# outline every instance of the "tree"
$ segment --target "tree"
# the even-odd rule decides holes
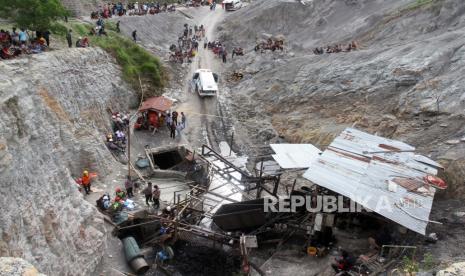
[[[50,28],[52,22],[69,14],[69,13],[63,6],[59,0],[0,0],[0,17],[13,21],[19,28],[24,28],[39,31],[44,31]]]

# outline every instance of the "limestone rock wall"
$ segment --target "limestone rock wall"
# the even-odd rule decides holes
[[[0,256],[19,257],[26,259],[46,275],[89,275],[94,270],[102,255],[104,228],[102,219],[91,204],[87,203],[77,189],[74,179],[85,169],[98,173],[100,181],[104,181],[104,176],[112,172],[115,162],[103,143],[104,133],[110,129],[107,109],[126,110],[134,94],[121,79],[121,72],[111,56],[99,48],[68,49],[0,62],[0,167]]]

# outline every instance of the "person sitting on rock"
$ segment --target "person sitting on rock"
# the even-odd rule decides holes
[[[115,134],[116,134],[117,141],[123,143],[121,144],[125,144],[126,140],[124,132],[120,130],[117,130]]]
[[[14,55],[10,54],[8,45],[6,44],[4,44],[2,48],[1,54],[0,55],[2,59],[9,59],[14,57],[12,56]]]
[[[357,42],[355,40],[351,42],[351,49],[354,50],[358,50],[358,46],[359,47]]]
[[[118,187],[115,189],[115,193],[116,197],[118,197],[124,201],[126,198],[126,193],[122,190],[120,190],[122,189]]]
[[[101,210],[106,210],[110,207],[111,203],[111,201],[110,197],[108,193],[106,193],[102,195],[96,202],[97,207]]]

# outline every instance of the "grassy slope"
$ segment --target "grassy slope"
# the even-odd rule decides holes
[[[78,36],[85,36],[89,37],[91,46],[97,46],[102,48],[115,57],[118,63],[122,68],[124,79],[129,83],[138,91],[140,91],[140,85],[144,84],[144,98],[159,95],[162,89],[165,85],[167,81],[167,75],[159,59],[129,39],[116,32],[116,28],[113,22],[106,22],[106,31],[109,36],[89,36],[89,32],[93,25],[88,24],[75,21],[70,21],[69,23],[59,22],[55,23],[52,29],[52,33],[64,40],[68,29],[73,29],[73,44]]]

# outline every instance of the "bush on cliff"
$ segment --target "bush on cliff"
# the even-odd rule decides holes
[[[41,31],[48,30],[51,26],[53,21],[68,15],[69,13],[63,6],[59,0],[2,0],[0,7],[0,17],[13,21],[19,28],[24,28],[32,30]]]

